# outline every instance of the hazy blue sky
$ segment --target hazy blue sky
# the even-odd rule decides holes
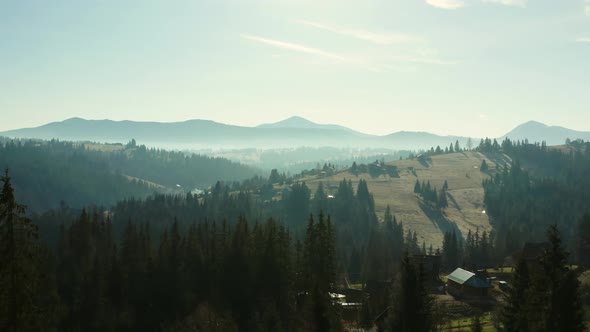
[[[158,1],[0,0],[0,130],[34,126],[77,116],[92,119],[175,121],[199,118],[240,125],[255,125],[299,115],[320,123],[335,123],[368,133],[383,134],[404,130],[475,136],[499,136],[528,119],[590,131],[590,0],[362,0]]]

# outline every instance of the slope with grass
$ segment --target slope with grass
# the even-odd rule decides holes
[[[353,175],[347,170],[339,172],[329,177],[308,177],[303,180],[314,193],[320,181],[324,183],[324,188],[331,194],[336,192],[338,183],[344,179],[350,179],[354,185],[361,179],[366,180],[370,191],[374,196],[377,215],[382,216],[388,204],[396,217],[403,222],[405,228],[417,232],[420,242],[425,241],[427,246],[431,243],[434,248],[441,246],[444,232],[457,230],[464,238],[469,230],[490,231],[491,227],[489,219],[484,210],[482,180],[492,175],[495,171],[495,164],[506,162],[504,155],[494,156],[490,155],[486,156],[477,152],[466,152],[433,156],[430,160],[421,162],[417,159],[388,162],[388,165],[397,166],[400,178],[391,177],[384,175],[374,178],[367,174]],[[429,182],[439,190],[447,180],[449,187],[447,194],[449,206],[441,211],[426,204],[418,195],[413,192],[416,180]],[[488,163],[490,170],[485,173],[479,169],[483,159]]]

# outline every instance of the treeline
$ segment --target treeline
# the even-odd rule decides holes
[[[348,272],[361,282],[365,280],[393,280],[397,274],[402,282],[386,290],[386,294],[404,294],[408,307],[395,306],[382,327],[388,330],[400,324],[432,326],[431,313],[427,310],[408,315],[406,310],[412,306],[428,309],[431,305],[419,266],[409,261],[408,252],[420,253],[416,233],[407,232],[405,240],[403,226],[387,209],[382,225],[369,225],[370,235],[365,247],[353,234],[340,232],[352,223],[354,216],[335,222],[323,213],[301,220],[293,226],[302,230],[297,232],[271,217],[263,220],[244,216],[267,213],[258,201],[249,213],[243,204],[249,195],[232,195],[224,185],[219,183],[210,195],[204,197],[159,195],[145,200],[124,200],[109,210],[95,208],[82,210],[77,216],[72,209],[65,208],[47,213],[37,219],[41,226],[41,232],[24,215],[24,208],[16,203],[10,180],[6,175],[0,202],[0,256],[0,329],[4,331],[120,331],[341,331],[340,307],[329,294],[337,290],[339,275]],[[396,302],[388,295],[379,302],[363,303],[364,321],[371,325],[374,318]],[[362,202],[371,198],[365,183],[361,183],[355,195],[349,181],[342,181],[342,193],[350,194],[356,208],[367,207]],[[347,255],[348,245],[340,242],[350,235],[353,254]],[[54,238],[47,247],[37,239],[39,232],[42,239]],[[226,218],[238,212],[246,212],[235,219]],[[416,322],[410,317],[423,317],[429,320]],[[47,233],[52,227],[58,231]],[[344,257],[351,258],[342,264]]]
[[[30,212],[39,212],[65,205],[80,207],[91,204],[109,206],[124,198],[133,197],[142,198],[154,192],[166,189],[153,186],[152,182],[173,189],[180,185],[185,190],[208,187],[219,179],[240,180],[253,177],[255,173],[254,169],[223,159],[147,148],[132,141],[124,147],[119,145],[105,145],[97,147],[93,144],[52,141],[24,140],[14,140],[2,139],[0,143],[0,168],[9,168],[16,179],[14,185],[17,190],[18,199],[29,207]]]
[[[265,169],[279,168],[294,175],[304,170],[309,170],[322,168],[317,166],[318,160],[322,164],[332,164],[340,167],[354,163],[361,164],[369,164],[376,159],[393,160],[397,160],[401,158],[405,158],[412,152],[404,150],[396,151],[385,149],[347,149],[331,147],[301,147],[294,149],[276,149],[266,150],[261,152],[255,151],[242,150],[232,151],[232,154],[240,154],[246,156],[251,154],[260,153],[259,158],[259,162],[252,162],[254,166]]]
[[[566,247],[574,249],[578,230],[577,223],[590,209],[590,143],[586,143],[579,148],[565,152],[547,147],[543,144],[529,144],[518,142],[514,143],[507,139],[500,145],[490,144],[491,151],[505,153],[512,158],[512,164],[497,165],[497,171],[494,177],[483,182],[485,193],[485,203],[496,233],[496,246],[500,255],[506,256],[520,249],[525,241],[539,241],[544,238],[543,230],[555,222],[563,234]]]
[[[424,201],[431,206],[439,209],[443,209],[448,207],[447,193],[448,187],[448,183],[446,179],[440,191],[438,191],[436,187],[431,186],[429,179],[425,183],[423,180],[421,184],[417,179],[414,187],[414,193],[418,194]]]
[[[374,162],[366,164],[357,164],[355,160],[349,170],[349,172],[357,176],[361,174],[368,174],[374,178],[381,176],[387,176],[395,178],[399,178],[400,176],[396,165],[389,165],[385,164],[385,160],[383,159],[381,160],[375,160]]]
[[[134,140],[126,145],[126,149],[107,153],[96,151],[92,153],[106,159],[110,167],[122,173],[160,184],[172,187],[180,184],[184,190],[191,190],[195,188],[206,188],[217,181],[222,180],[227,182],[238,181],[252,177],[258,173],[255,169],[223,158],[218,158],[189,153],[151,148],[141,145],[137,145]]]
[[[302,241],[294,240],[289,230],[272,219],[259,223],[249,223],[244,217],[231,224],[205,220],[184,223],[174,219],[158,232],[154,232],[149,222],[127,221],[120,242],[113,233],[114,226],[109,214],[99,210],[83,211],[78,218],[61,225],[57,245],[53,250],[43,248],[37,239],[37,230],[23,215],[24,209],[16,203],[9,178],[5,176],[0,205],[0,237],[2,246],[0,272],[0,327],[1,331],[201,331],[320,331],[339,330],[340,322],[336,306],[332,305],[330,294],[334,290],[336,278],[334,229],[329,217],[320,214],[316,221],[310,216]]]
[[[442,249],[439,253],[442,257],[443,269],[447,271],[452,271],[458,267],[462,267],[472,271],[499,265],[500,260],[495,248],[494,234],[486,231],[479,233],[479,229],[473,232],[469,230],[465,240],[462,239],[460,233],[459,236],[456,232],[446,231],[443,237]]]
[[[105,159],[97,158],[81,146],[70,142],[17,140],[8,140],[0,144],[0,166],[2,170],[8,168],[16,179],[14,183],[18,200],[27,206],[30,212],[40,212],[65,205],[80,207],[91,204],[108,206],[125,197],[145,197],[155,190],[146,183],[135,180],[130,180],[110,167]]]

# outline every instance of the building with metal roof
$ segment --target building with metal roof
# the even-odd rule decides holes
[[[474,273],[460,268],[458,268],[447,276],[447,290],[451,295],[462,297],[483,296],[487,296],[492,286],[487,280],[478,276]]]

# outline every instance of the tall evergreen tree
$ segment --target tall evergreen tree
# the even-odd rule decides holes
[[[529,274],[527,262],[523,259],[520,259],[514,271],[502,312],[502,317],[501,319],[506,332],[530,332],[527,315],[527,298],[531,280]]]
[[[393,296],[392,301],[392,306],[389,311],[384,330],[389,331],[414,332],[430,332],[434,325],[432,313],[433,301],[432,297],[428,293],[425,283],[426,279],[422,265],[414,266],[407,253],[401,262],[400,273],[400,279]]]
[[[39,289],[38,246],[36,242],[37,236],[37,229],[30,219],[24,217],[25,207],[17,203],[8,170],[6,170],[5,175],[1,177],[2,184],[2,191],[0,195],[0,330],[9,332],[28,331],[42,329],[37,299]]]

